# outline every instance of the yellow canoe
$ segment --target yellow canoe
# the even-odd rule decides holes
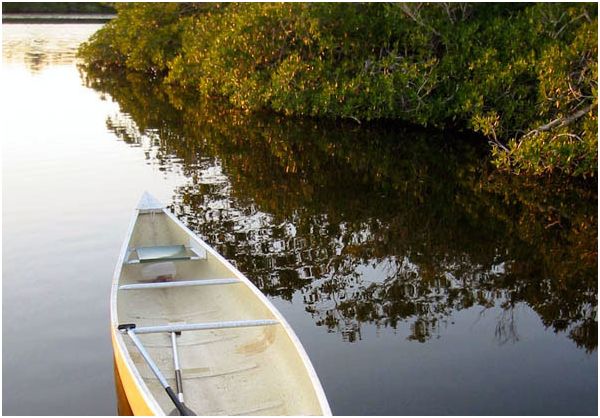
[[[303,347],[286,320],[262,293],[241,273],[213,249],[196,236],[149,194],[145,193],[136,209],[115,270],[111,294],[111,328],[116,367],[131,409],[135,415],[155,415],[182,414],[186,411],[199,415],[331,415],[331,411],[319,380]]]

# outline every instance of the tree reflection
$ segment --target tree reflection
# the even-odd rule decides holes
[[[58,18],[51,25],[45,24],[7,23],[3,35],[3,41],[2,55],[3,63],[24,63],[31,73],[38,74],[50,66],[69,65],[75,63],[78,46],[101,26],[97,24],[84,25],[64,23]]]
[[[128,144],[142,147],[148,158],[167,171],[176,166],[190,179],[188,184],[176,190],[172,208],[176,215],[246,273],[264,293],[290,300],[298,294],[315,322],[351,342],[361,339],[361,324],[410,329],[410,339],[425,342],[438,332],[453,312],[476,306],[487,309],[498,305],[504,309],[494,333],[500,344],[519,340],[515,311],[523,303],[535,310],[545,325],[557,332],[566,332],[577,345],[591,352],[597,347],[597,206],[596,185],[544,181],[502,176],[485,165],[485,155],[463,141],[433,132],[393,124],[360,126],[309,120],[297,120],[271,115],[249,115],[156,86],[130,74],[127,79],[85,74],[88,85],[115,98],[124,114],[108,119],[107,126]]]

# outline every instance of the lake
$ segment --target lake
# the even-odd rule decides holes
[[[294,119],[268,114],[250,115],[158,85],[143,76],[94,74],[78,69],[75,51],[101,24],[3,24],[2,101],[3,414],[8,415],[115,415],[117,411],[109,321],[109,296],[112,275],[132,211],[145,189],[167,204],[176,216],[238,267],[270,298],[296,331],[314,365],[335,415],[597,415],[597,184],[508,177],[496,172],[486,161],[486,148],[474,145],[478,139],[391,123],[362,125]]]

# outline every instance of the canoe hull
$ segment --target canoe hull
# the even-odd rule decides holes
[[[136,322],[138,330],[168,326],[175,323],[216,324],[239,320],[249,322],[263,319],[277,324],[246,328],[186,331],[179,337],[186,398],[186,403],[200,415],[331,415],[323,389],[306,353],[289,324],[265,296],[242,274],[217,252],[197,237],[167,210],[150,211],[138,208],[135,212],[114,275],[111,300],[112,337],[116,366],[132,411],[136,415],[163,415],[172,411],[173,406],[128,337],[117,331],[118,324]],[[168,379],[174,375],[168,358],[171,352],[169,333],[140,334]],[[190,260],[146,260],[143,251],[131,251],[142,246],[154,246],[164,253],[164,245],[184,245],[198,256]],[[131,261],[132,253],[141,259]],[[163,280],[177,285],[164,285]]]
[[[147,402],[144,398],[143,393],[131,371],[127,365],[122,352],[117,343],[117,338],[120,337],[114,328],[111,333],[114,356],[117,376],[114,377],[121,381],[116,383],[120,384],[123,391],[132,414],[138,416],[151,416],[155,415],[151,408],[148,406]]]

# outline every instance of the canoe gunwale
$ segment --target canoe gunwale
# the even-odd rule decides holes
[[[133,377],[133,381],[139,394],[142,398],[148,408],[152,411],[154,415],[166,415],[144,382],[139,372],[135,366],[127,348],[122,334],[117,330],[118,326],[117,303],[117,294],[119,290],[119,281],[128,251],[128,244],[133,233],[140,211],[139,209],[135,209],[127,230],[126,236],[121,249],[115,270],[112,283],[111,290],[110,313],[111,317],[111,333],[113,336],[113,349],[118,351],[114,354],[122,360],[129,374]],[[124,387],[126,394],[128,388]]]
[[[241,283],[245,284],[260,301],[265,305],[285,331],[295,348],[309,377],[323,415],[328,416],[333,415],[320,381],[305,350],[297,336],[287,321],[267,297],[242,273],[219,253],[201,239],[164,207],[160,209],[151,209],[155,213],[163,213],[179,227],[193,240],[230,270]],[[143,380],[132,360],[122,334],[116,331],[118,326],[117,301],[117,294],[119,290],[119,282],[123,267],[126,263],[129,243],[139,216],[148,210],[136,208],[125,237],[114,274],[111,292],[111,319],[112,331],[115,337],[113,341],[114,349],[119,351],[129,372],[133,375],[136,387],[146,403],[155,415],[166,415],[159,405]]]

